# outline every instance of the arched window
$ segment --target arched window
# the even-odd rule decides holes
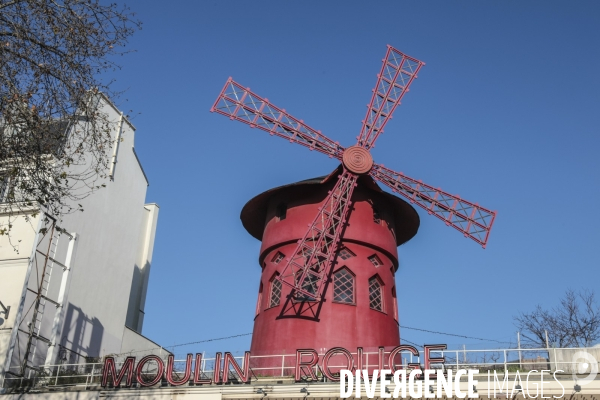
[[[369,279],[369,304],[371,309],[384,312],[382,284],[377,275]]]
[[[282,283],[281,281],[277,279],[278,275],[277,272],[272,278],[270,282],[270,292],[269,307],[274,307],[279,305],[280,303],[281,296],[282,290]]]
[[[334,292],[333,301],[336,302],[348,304],[355,304],[355,294],[354,296],[355,279],[352,273],[345,267],[335,272],[333,278],[334,288]]]
[[[317,289],[318,277],[310,273],[307,273],[301,288],[312,295],[316,294]],[[316,297],[307,295],[302,293],[295,293],[295,301],[316,301]],[[297,284],[301,276],[300,272],[296,276],[296,282]]]

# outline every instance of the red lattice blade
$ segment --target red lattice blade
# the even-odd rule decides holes
[[[341,159],[344,148],[337,143],[288,114],[284,110],[277,107],[252,92],[247,88],[243,87],[229,78],[224,87],[210,111],[215,112],[229,117],[233,120],[237,120],[280,137],[287,139],[291,142],[300,144],[309,148],[337,158]]]
[[[396,107],[400,104],[403,97],[409,90],[409,87],[416,77],[418,72],[424,63],[414,58],[407,56],[389,45],[381,70],[378,75],[378,79],[358,138],[358,145],[369,149],[373,147],[378,137],[383,131],[384,127],[391,117]]]
[[[372,177],[378,180],[413,203],[419,206],[443,221],[447,224],[462,232],[465,236],[470,238],[485,247],[497,212],[489,210],[433,187],[379,165],[374,165],[370,173]]]
[[[340,238],[348,216],[351,196],[356,185],[357,176],[345,170],[338,178],[338,181],[327,197],[304,237],[300,240],[293,254],[289,259],[278,278],[285,284],[293,288],[296,296],[302,296],[298,300],[313,300],[320,301],[322,297],[325,283],[330,273]]]

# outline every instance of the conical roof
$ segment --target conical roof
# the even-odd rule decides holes
[[[319,185],[333,184],[334,180],[342,171],[341,165],[329,175],[313,178],[282,186],[270,189],[254,197],[246,203],[241,212],[240,218],[245,229],[256,239],[261,240],[265,225],[268,206],[270,198],[288,191],[300,191],[305,192],[310,190],[312,185],[316,190]],[[361,175],[358,180],[358,185],[364,190],[369,190],[377,193],[377,197],[382,198],[390,203],[390,208],[393,212],[394,224],[396,228],[396,242],[398,246],[408,241],[417,233],[420,223],[420,218],[416,211],[410,204],[396,196],[383,191],[375,181],[369,175]]]

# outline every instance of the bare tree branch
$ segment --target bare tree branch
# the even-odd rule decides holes
[[[2,9],[14,5],[24,0],[14,0],[2,4],[1,2],[0,5],[0,9]]]
[[[575,291],[568,289],[558,306],[547,311],[538,305],[535,310],[529,313],[521,313],[513,318],[517,327],[521,332],[522,336],[528,340],[526,344],[536,347],[546,347],[546,332],[551,346],[562,347],[589,347],[600,339],[600,308],[595,299],[595,293],[591,291]]]
[[[0,0],[0,212],[14,217],[40,205],[55,216],[83,209],[77,202],[102,186],[98,180],[106,177],[108,166],[108,154],[113,144],[109,126],[112,122],[98,110],[97,96],[100,91],[110,99],[117,95],[102,78],[102,73],[119,67],[114,62],[115,56],[123,54],[129,38],[140,26],[128,8],[93,0]],[[10,222],[0,226],[0,234],[9,234],[11,226]]]

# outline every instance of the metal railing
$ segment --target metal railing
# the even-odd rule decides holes
[[[516,371],[525,372],[533,370],[549,370],[553,372],[561,370],[565,373],[589,373],[595,367],[588,362],[586,368],[581,369],[581,362],[574,358],[582,352],[592,355],[592,360],[600,359],[600,348],[560,348],[516,349],[503,349],[471,350],[466,349],[458,350],[431,351],[431,358],[444,357],[445,363],[432,364],[431,368],[448,370],[477,369],[482,373],[489,371],[505,374]],[[70,364],[45,365],[30,371],[26,377],[5,375],[5,387],[34,387],[38,388],[68,386],[77,386],[85,389],[101,385],[103,363]],[[266,378],[277,379],[294,377],[297,354],[280,354],[276,355],[250,356],[250,371],[252,382]],[[390,350],[384,352],[384,359],[381,364],[378,351],[363,352],[363,369],[388,369]],[[394,368],[406,368],[409,363],[420,363],[423,367],[422,359],[423,353],[421,350],[418,357],[408,352],[401,352],[394,358]],[[203,358],[201,366],[202,378],[214,378],[215,358]],[[330,360],[328,366],[331,371],[348,368],[346,358],[340,355],[334,355]],[[174,363],[174,379],[181,379],[186,367],[186,359],[176,359]],[[148,362],[142,371],[144,376],[155,376],[158,366],[153,362]],[[313,367],[318,379],[326,380],[323,375],[321,362]],[[228,371],[229,382],[240,382],[241,378],[233,371]],[[243,357],[234,357],[238,365],[242,367]],[[117,371],[122,366],[124,358],[116,362]],[[357,353],[352,353],[355,362]],[[166,355],[162,363],[167,364]],[[319,353],[320,360],[325,353]]]

